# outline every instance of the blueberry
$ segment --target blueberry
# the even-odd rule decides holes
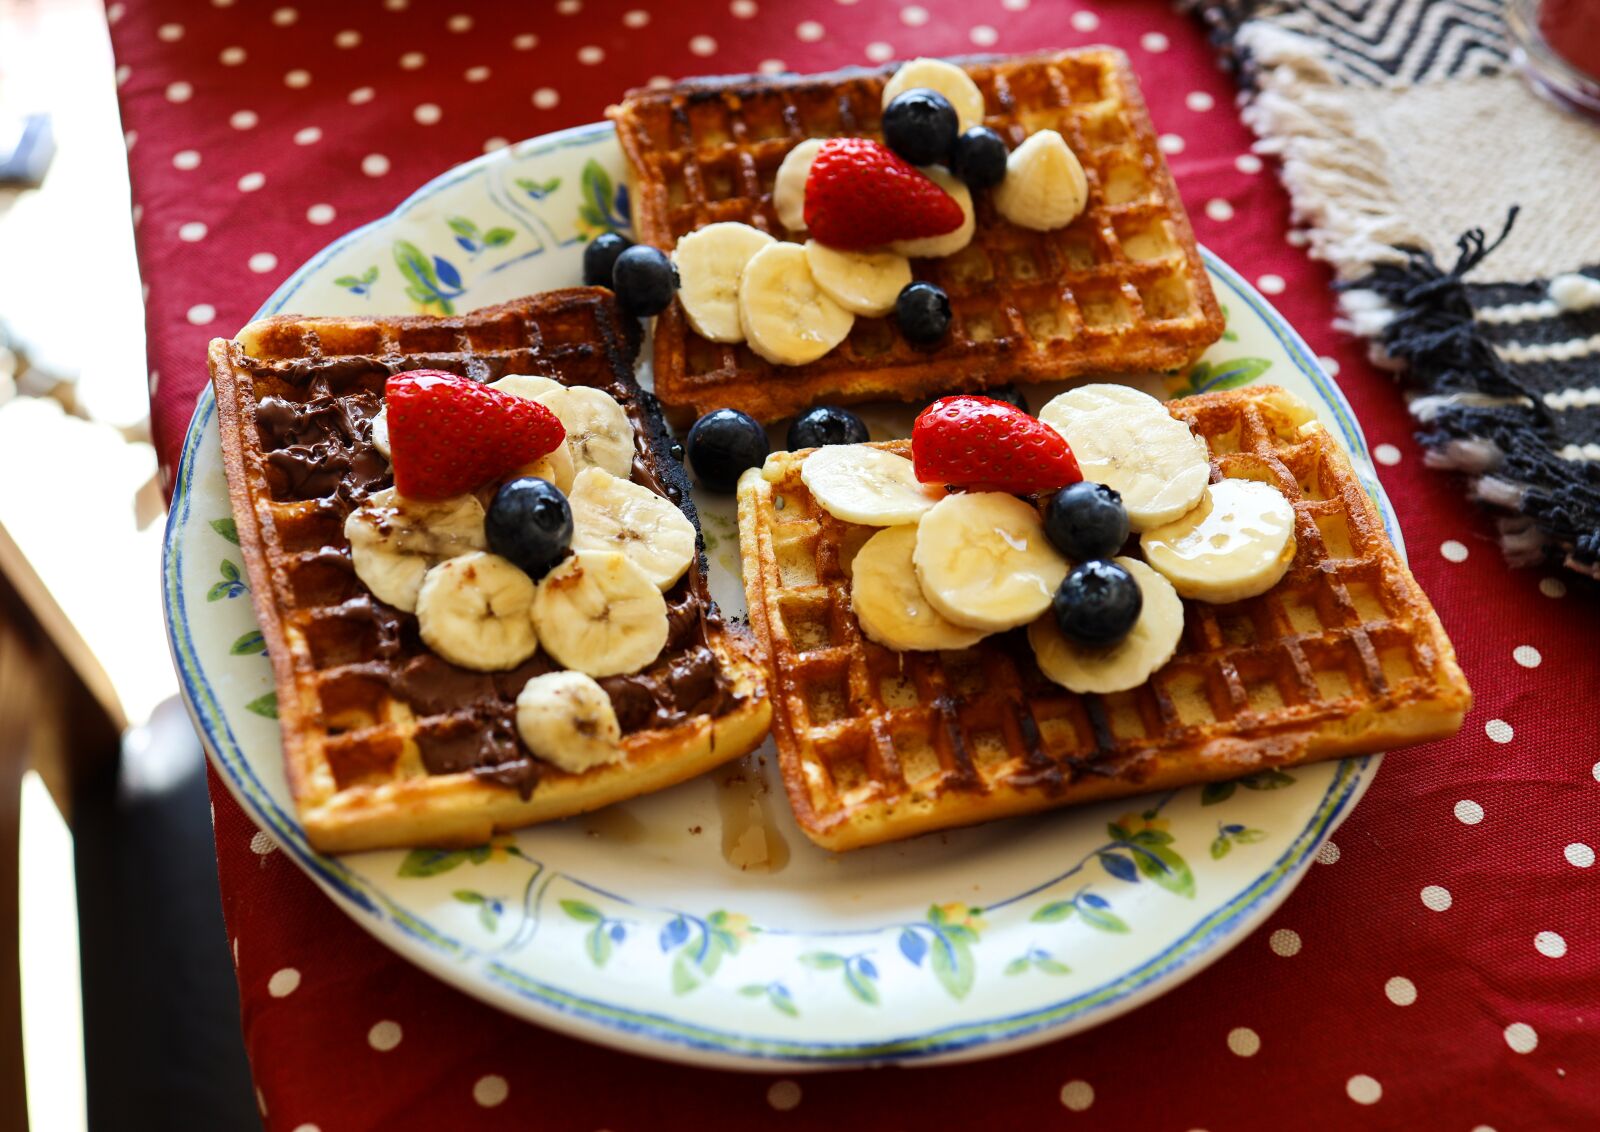
[[[869,440],[868,428],[860,416],[844,408],[824,405],[819,406],[796,418],[787,432],[787,444],[790,451],[827,445],[864,443]]]
[[[1058,626],[1068,639],[1087,647],[1107,647],[1123,639],[1137,622],[1142,606],[1142,594],[1136,581],[1127,569],[1113,561],[1101,558],[1082,562],[1068,573],[1053,597],[1053,610]]]
[[[1009,404],[1025,413],[1031,413],[1029,404],[1025,396],[1015,385],[1005,384],[982,390],[978,395],[1002,401]]]
[[[523,477],[507,481],[495,494],[486,515],[485,532],[490,550],[514,563],[536,581],[565,556],[573,534],[573,519],[567,499],[551,482],[535,477]]]
[[[611,287],[615,262],[622,252],[633,246],[632,241],[618,233],[607,232],[595,237],[585,248],[583,258],[583,277],[585,285]]]
[[[624,250],[617,256],[613,267],[612,286],[624,311],[635,316],[646,317],[658,314],[670,304],[678,286],[677,272],[669,257],[658,249],[645,245],[635,245]]]
[[[951,320],[951,308],[948,296],[942,288],[927,282],[915,281],[902,289],[896,301],[895,316],[901,331],[908,341],[921,345],[937,343],[947,333]]]
[[[1106,485],[1087,481],[1081,481],[1062,488],[1048,501],[1045,514],[1045,528],[1050,539],[1062,554],[1073,561],[1110,557],[1118,552],[1129,535],[1129,519],[1118,492]]]
[[[760,466],[771,450],[765,429],[751,416],[733,409],[724,408],[715,410],[701,417],[689,431],[686,444],[688,460],[700,482],[711,491],[732,492],[741,473],[747,469]]]
[[[941,93],[925,88],[913,88],[896,96],[883,111],[882,126],[885,142],[893,151],[912,165],[922,166],[946,162],[956,141],[959,125],[957,113],[949,101]]]
[[[999,134],[987,127],[975,126],[963,132],[955,142],[951,159],[951,171],[973,189],[991,187],[999,183],[1006,174],[1009,151]]]

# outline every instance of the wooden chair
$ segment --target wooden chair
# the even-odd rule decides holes
[[[21,779],[27,769],[37,769],[64,815],[70,818],[75,783],[107,774],[115,765],[125,718],[111,682],[2,525],[0,529],[0,947],[10,956],[0,974],[0,1131],[27,1128],[21,1025],[18,884]]]

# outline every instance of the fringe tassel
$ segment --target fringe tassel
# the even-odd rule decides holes
[[[1428,450],[1427,465],[1469,475],[1472,497],[1502,513],[1498,526],[1503,552],[1513,565],[1533,564],[1564,550],[1568,566],[1600,577],[1600,464],[1564,460],[1554,449],[1560,446],[1549,410],[1536,392],[1522,385],[1479,330],[1463,278],[1509,236],[1519,211],[1513,206],[1499,235],[1492,241],[1478,228],[1458,238],[1456,263],[1446,271],[1429,252],[1413,247],[1396,248],[1397,260],[1375,264],[1365,276],[1342,284],[1347,311],[1354,310],[1417,395],[1410,402],[1411,413],[1424,430],[1417,435]]]
[[[1376,264],[1403,260],[1396,246],[1420,246],[1421,236],[1404,218],[1384,168],[1383,152],[1334,95],[1343,88],[1324,63],[1322,46],[1311,38],[1258,21],[1244,22],[1235,39],[1240,53],[1250,61],[1255,93],[1241,113],[1244,121],[1259,136],[1255,151],[1280,157],[1282,179],[1290,193],[1294,223],[1305,226],[1312,255],[1331,264],[1340,279],[1357,278]]]

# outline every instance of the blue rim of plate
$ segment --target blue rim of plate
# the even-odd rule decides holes
[[[342,862],[312,850],[295,816],[277,803],[245,758],[194,649],[189,610],[181,587],[183,550],[178,536],[189,524],[195,459],[216,405],[209,385],[200,396],[185,439],[164,538],[162,576],[168,639],[184,698],[214,765],[234,797],[308,875],[375,937],[437,977],[502,1009],[505,1004],[486,998],[482,978],[524,1004],[524,1017],[607,1045],[642,1038],[658,1055],[701,1064],[710,1057],[732,1068],[822,1068],[916,1060],[926,1063],[1014,1050],[1101,1023],[1173,987],[1227,951],[1218,944],[1250,930],[1282,902],[1317,850],[1368,787],[1378,755],[1342,760],[1310,819],[1285,851],[1257,878],[1196,924],[1176,942],[1132,971],[1070,998],[1026,1011],[870,1042],[811,1042],[738,1033],[605,1002],[545,983],[497,962],[485,962],[477,979],[463,962],[481,958],[476,949],[434,928],[377,890]],[[1366,442],[1350,405],[1297,333],[1233,268],[1202,248],[1207,269],[1262,320],[1294,364],[1324,399],[1392,538],[1397,535],[1391,505],[1373,474]],[[489,153],[427,183],[387,215],[340,238],[295,271],[252,318],[279,313],[312,273],[350,243],[438,193],[483,172],[503,156]],[[571,129],[515,146],[517,157],[535,157],[561,148],[598,144],[614,135],[611,125],[600,123]]]

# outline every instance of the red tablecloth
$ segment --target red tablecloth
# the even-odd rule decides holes
[[[772,59],[799,70],[922,54],[1112,43],[1130,52],[1201,239],[1259,284],[1324,356],[1356,407],[1400,515],[1415,570],[1455,639],[1478,701],[1458,739],[1391,757],[1368,796],[1281,911],[1223,961],[1166,997],[1096,1031],[1022,1054],[961,1067],[782,1078],[691,1070],[593,1048],[498,1014],[407,966],[346,920],[253,826],[223,791],[214,790],[222,890],[241,988],[245,1034],[268,1127],[287,1131],[420,1128],[657,1129],[1019,1127],[1193,1129],[1545,1129],[1593,1127],[1600,1118],[1600,868],[1600,719],[1593,690],[1600,598],[1593,585],[1502,567],[1487,524],[1443,477],[1424,469],[1397,391],[1333,330],[1326,275],[1287,239],[1287,200],[1233,110],[1233,90],[1194,26],[1155,0],[1087,4],[1021,0],[806,0],[667,5],[660,0],[572,0],[493,4],[483,0],[372,0],[287,7],[258,0],[135,0],[109,5],[133,181],[134,216],[148,301],[154,427],[164,461],[172,460],[204,377],[205,340],[241,326],[282,276],[342,231],[380,216],[427,178],[496,144],[595,119],[623,89],[661,75],[746,71]]]

